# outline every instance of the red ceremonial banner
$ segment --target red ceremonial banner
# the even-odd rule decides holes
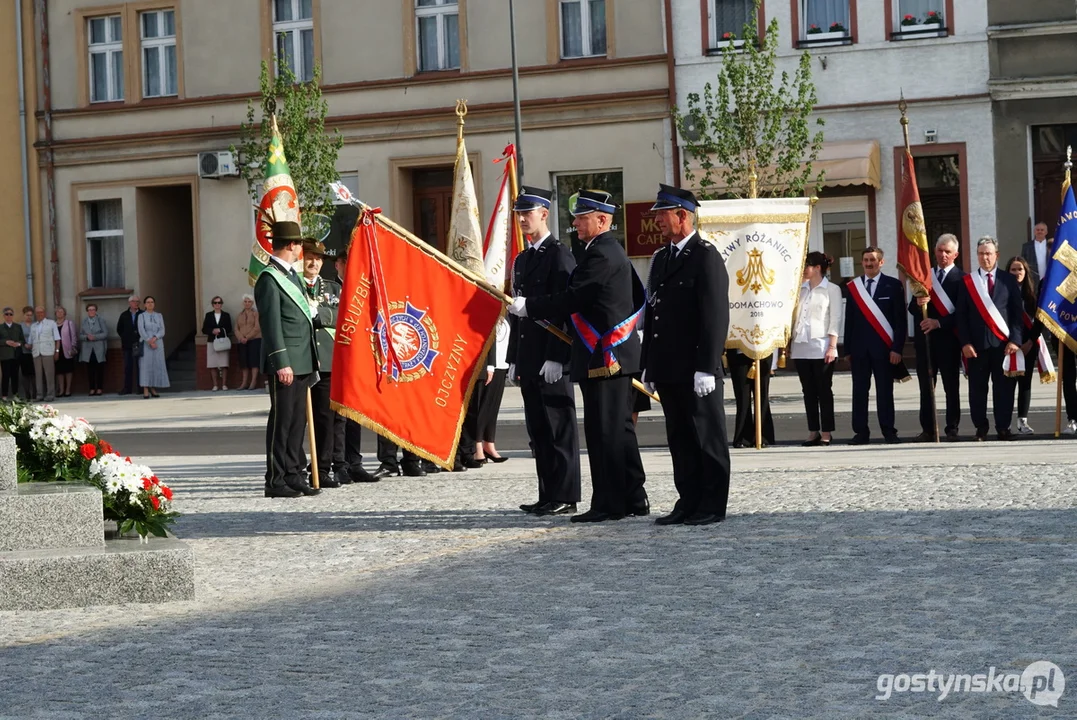
[[[353,233],[339,307],[331,382],[332,409],[448,470],[453,466],[465,412],[475,383],[485,376],[486,357],[505,306],[498,294],[444,256],[368,209],[363,212]]]
[[[906,149],[901,168],[901,201],[902,213],[899,219],[898,258],[898,266],[918,287],[913,287],[914,295],[927,295],[931,287],[931,257],[922,207],[919,196],[915,172],[914,158]]]

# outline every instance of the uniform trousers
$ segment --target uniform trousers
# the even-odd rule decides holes
[[[339,416],[330,408],[330,395],[331,373],[321,373],[319,381],[311,389],[311,398],[317,461],[320,481],[328,478],[330,471],[340,466],[334,464],[333,460],[337,453],[337,445],[336,420]],[[343,453],[343,443],[339,452]]]
[[[297,488],[305,486],[305,475],[306,459],[303,447],[304,434],[306,429],[306,391],[312,374],[296,375],[290,385],[281,384],[276,373],[271,371],[269,381],[271,404],[267,425],[267,458],[266,487],[282,487],[286,485]]]
[[[1015,385],[1014,378],[1007,377],[1004,372],[1003,361],[1005,354],[1004,345],[976,350],[978,356],[967,360],[968,373],[970,416],[978,434],[986,434],[989,429],[989,420],[987,415],[988,383],[991,385],[994,415],[996,431],[1008,430],[1012,419]]]
[[[332,464],[334,473],[354,471],[362,470],[361,436],[362,426],[354,420],[334,412],[334,440]]]
[[[852,428],[856,436],[865,437],[870,435],[868,420],[868,402],[873,376],[876,384],[876,405],[879,424],[884,437],[896,437],[894,398],[894,372],[887,353],[886,357],[874,357],[869,354],[855,354],[850,356],[853,388]]]
[[[935,428],[935,417],[932,413],[931,396],[939,375],[942,379],[945,399],[945,433],[958,433],[961,414],[960,385],[961,361],[960,347],[955,336],[947,331],[939,329],[926,335],[918,330],[913,338],[916,356],[916,371],[920,394],[920,407],[919,418],[922,431],[933,435]],[[928,373],[928,361],[930,351],[931,373]],[[939,403],[936,398],[936,410]]]
[[[122,392],[125,394],[131,393],[133,388],[137,387],[139,371],[139,358],[134,355],[134,350],[135,344],[141,344],[141,339],[133,342],[130,347],[123,348],[122,352],[124,361],[124,376]]]
[[[716,514],[725,517],[730,482],[731,466],[726,429],[723,382],[719,378],[714,391],[702,398],[695,395],[693,383],[657,383],[656,388],[661,398],[674,474],[674,483],[680,497],[674,508],[689,515],[697,513]]]
[[[534,453],[538,483],[538,503],[578,503],[581,496],[581,474],[576,412],[573,387],[567,376],[550,385],[538,376],[520,380],[519,385],[524,406],[525,421]]]
[[[647,499],[644,488],[645,476],[631,414],[631,377],[626,375],[596,380],[589,379],[580,382],[584,408],[584,426],[593,490],[591,510],[617,515],[624,515],[628,509],[644,505]]]
[[[1063,353],[1061,366],[1063,392],[1066,412],[1068,420],[1077,420],[1077,362],[1074,361],[1077,357],[1067,347]]]
[[[402,450],[393,442],[379,435],[377,443],[377,457],[381,465],[392,472],[397,473],[400,471],[402,465],[406,467],[419,467],[422,459],[409,450]],[[401,460],[397,460],[397,450],[401,450]]]

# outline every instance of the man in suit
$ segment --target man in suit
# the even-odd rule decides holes
[[[333,447],[332,464],[334,479],[343,484],[355,482],[376,482],[381,478],[376,478],[363,467],[360,444],[362,426],[354,420],[333,412]],[[338,288],[342,285],[346,272],[348,247],[341,248],[325,248],[324,256],[333,259],[339,283],[334,283]],[[319,331],[319,357],[323,357],[323,345],[327,343],[321,336],[328,336],[332,330],[332,341],[335,342],[335,318],[334,324]],[[331,358],[332,345],[324,349]],[[327,384],[325,392],[330,392]]]
[[[1034,285],[1037,286],[1046,268],[1047,262],[1051,255],[1054,241],[1048,238],[1048,227],[1045,222],[1041,221],[1034,226],[1034,238],[1022,244],[1021,255],[1028,263],[1033,275]]]
[[[915,438],[914,442],[934,442],[936,421],[932,398],[938,378],[941,374],[945,397],[945,416],[944,437],[949,441],[957,441],[961,413],[959,380],[961,369],[961,349],[957,338],[956,317],[956,301],[964,291],[963,270],[954,264],[960,252],[957,236],[947,233],[938,237],[934,252],[936,260],[930,296],[914,297],[907,307],[914,320],[914,343],[916,354],[916,371],[920,394],[920,410],[919,415],[922,432]]]
[[[988,383],[992,386],[994,419],[998,440],[1010,440],[1014,438],[1009,428],[1012,418],[1016,379],[1005,376],[1004,359],[1018,351],[1023,339],[1023,307],[1019,285],[1010,273],[997,267],[998,253],[997,241],[986,235],[977,242],[977,256],[979,267],[964,278],[964,292],[959,294],[956,323],[962,355],[967,360],[970,412],[978,441],[985,441],[989,428],[987,409]]]
[[[521,505],[520,509],[540,516],[574,512],[582,494],[577,423],[573,386],[563,367],[569,362],[571,347],[532,319],[510,316],[510,334],[506,358],[509,365],[509,377],[519,386],[524,404],[525,422],[534,453],[538,485],[538,502]],[[513,207],[521,229],[528,241],[528,248],[516,258],[513,268],[513,293],[522,296],[551,295],[565,291],[576,263],[571,251],[549,232],[547,224],[553,192],[523,185]],[[563,316],[549,318],[554,327],[566,329],[568,318]]]
[[[638,371],[641,348],[636,326],[644,301],[644,290],[620,242],[609,230],[616,207],[608,192],[581,189],[573,214],[573,224],[585,246],[582,261],[575,269],[564,292],[528,298],[515,297],[509,311],[516,316],[547,320],[570,316],[575,334],[571,354],[571,380],[580,384],[584,402],[584,424],[593,489],[591,510],[571,517],[573,522],[597,522],[620,519],[628,515],[648,515],[649,505],[644,487],[645,477],[631,415],[632,374]]]
[[[298,222],[283,221],[273,223],[271,230],[273,251],[267,266],[258,276],[254,291],[263,338],[260,370],[268,375],[271,403],[267,426],[267,446],[266,497],[294,497],[319,494],[319,490],[311,487],[306,480],[303,440],[306,427],[306,389],[317,382],[317,350],[311,309],[302,282],[292,266],[299,256],[304,242]]]
[[[855,445],[867,444],[870,440],[868,420],[868,399],[874,377],[876,388],[876,403],[878,419],[885,441],[893,445],[900,442],[895,425],[895,414],[893,388],[895,379],[908,378],[908,373],[903,364],[901,352],[907,337],[907,326],[904,288],[900,281],[881,272],[884,261],[884,251],[875,247],[867,247],[862,252],[863,276],[851,280],[846,286],[847,299],[844,332],[844,351],[850,359],[853,383],[853,411],[852,424],[854,436],[851,442]]]
[[[715,246],[701,239],[694,229],[694,216],[699,204],[692,193],[662,184],[654,207],[658,227],[669,243],[653,255],[649,277],[641,364],[645,383],[659,391],[679,499],[671,513],[655,520],[657,525],[704,525],[723,521],[725,517],[731,469],[723,400],[723,374],[721,360],[729,327],[729,279],[725,264]]]
[[[123,387],[119,395],[126,395],[131,393],[133,387],[137,386],[138,368],[139,363],[138,356],[134,355],[136,348],[141,342],[138,330],[137,320],[141,312],[140,307],[141,301],[137,295],[133,295],[128,298],[129,310],[120,315],[117,325],[117,333],[120,339],[124,361],[124,376]]]

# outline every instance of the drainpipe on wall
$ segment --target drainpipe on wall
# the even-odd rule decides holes
[[[25,242],[25,258],[27,293],[27,305],[34,305],[34,283],[30,207],[30,193],[27,142],[24,64],[23,21],[22,0],[16,0],[15,5],[16,20],[17,72],[21,165],[23,201],[23,226]]]
[[[680,187],[681,178],[680,155],[677,126],[672,113],[672,107],[677,98],[675,68],[675,59],[673,34],[672,0],[664,0],[664,4],[666,20],[666,37],[667,67],[670,103],[671,145],[671,153],[673,168],[673,183],[674,187]]]
[[[55,171],[53,147],[50,64],[47,0],[36,0],[40,27],[40,44],[42,56],[42,72],[44,131],[44,148],[46,164],[48,227],[50,263],[54,306],[62,303],[56,225]]]

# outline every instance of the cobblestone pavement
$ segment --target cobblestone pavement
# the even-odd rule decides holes
[[[737,451],[728,522],[715,526],[658,528],[647,518],[581,527],[561,518],[533,519],[514,509],[535,495],[531,461],[520,458],[481,470],[341,488],[301,501],[261,499],[258,457],[146,459],[175,487],[183,517],[175,530],[196,549],[197,600],[185,603],[0,614],[0,718],[362,718],[703,718],[1016,718],[1077,717],[1077,619],[1075,615],[1077,442],[1038,442],[1034,457],[1015,457],[1013,444]],[[888,701],[875,700],[880,673],[1019,673],[1036,660],[1051,660],[1071,677],[1057,708],[1035,706],[1019,693],[895,693]],[[667,453],[647,452],[648,486],[656,512],[669,511],[675,498]]]

